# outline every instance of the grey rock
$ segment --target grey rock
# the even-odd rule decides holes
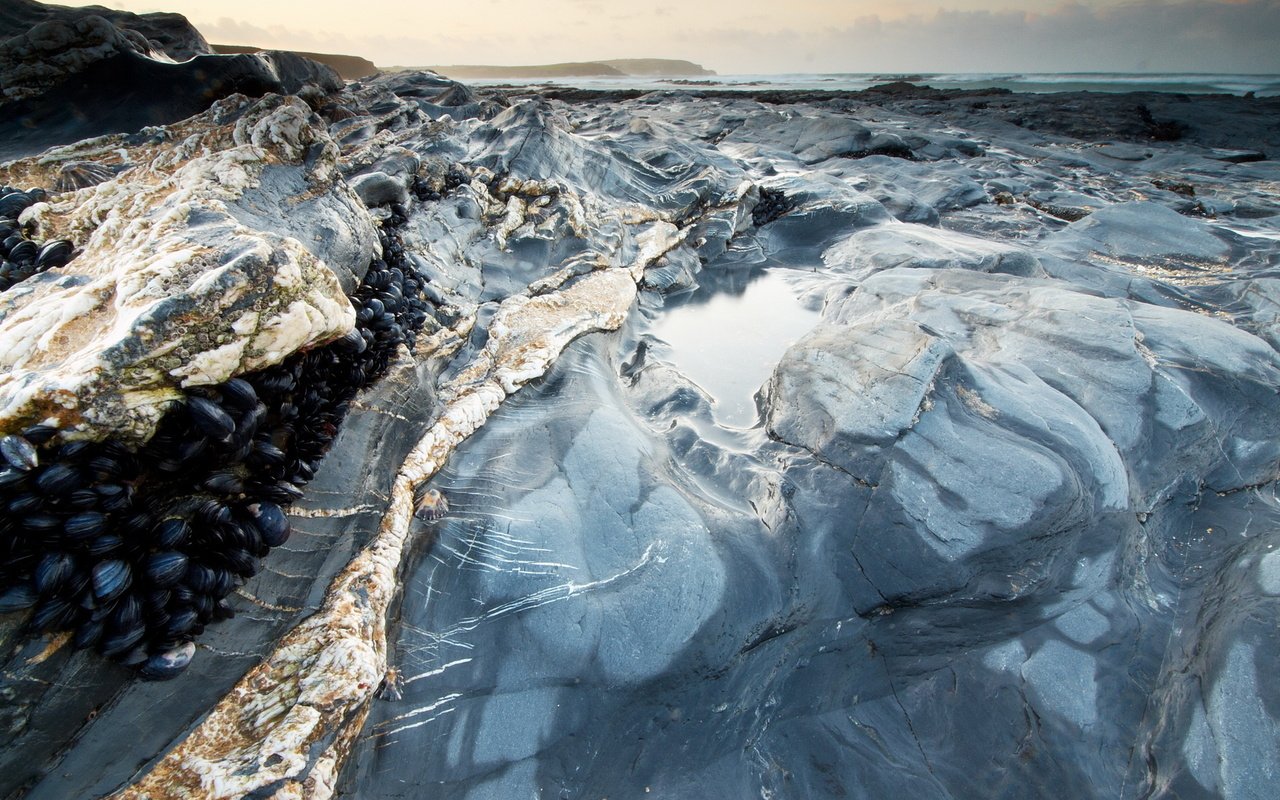
[[[849,274],[852,278],[860,279],[882,270],[902,267],[932,269],[965,269],[986,272],[999,272],[1028,276],[1044,275],[1034,255],[1012,245],[919,225],[903,224],[876,226],[859,231],[828,249],[822,255],[823,262],[832,271]]]
[[[208,236],[238,225],[327,261],[367,258],[371,223],[350,183],[394,194],[409,216],[398,237],[427,278],[438,324],[385,382],[362,395],[292,521],[294,534],[234,601],[242,616],[202,637],[189,671],[166,684],[136,684],[101,660],[20,636],[7,618],[0,793],[48,797],[335,792],[349,796],[868,797],[1261,796],[1276,765],[1279,564],[1280,358],[1276,351],[1275,226],[1268,216],[1185,217],[1185,196],[1151,188],[1152,177],[1189,183],[1217,209],[1267,208],[1277,172],[1269,162],[1229,164],[1206,157],[1206,147],[1262,148],[1261,99],[1139,100],[997,95],[988,103],[903,86],[850,99],[661,93],[615,98],[469,89],[435,75],[399,74],[355,83],[321,103],[327,135],[298,101],[285,101],[315,138],[247,181],[243,194],[186,218]],[[692,351],[744,374],[759,366],[758,425],[723,423],[721,389],[696,369]],[[426,476],[449,508],[439,520],[410,517],[398,475]],[[26,220],[44,225],[130,179],[129,171],[30,211]],[[74,148],[22,163],[4,181],[27,186],[86,154]],[[675,313],[703,313],[707,332],[688,346],[661,337]],[[995,191],[1094,211],[1072,223],[1022,203],[990,204]],[[152,130],[120,145],[173,154],[193,131]],[[330,588],[351,560],[378,562],[377,579]],[[798,323],[766,348],[740,345],[779,320]],[[396,597],[383,625],[358,612],[375,593]],[[6,292],[2,303],[72,280],[56,273]],[[1185,125],[1186,142],[1148,140],[1166,122]],[[223,104],[195,125],[235,125],[236,112]],[[404,551],[373,538],[405,524]],[[400,195],[415,175],[444,191]],[[409,452],[428,429],[430,457]],[[754,218],[763,196],[779,213]]]
[[[1047,214],[1069,222],[1074,222],[1080,220],[1094,212],[1109,205],[1106,201],[1076,192],[1046,191],[1035,191],[1026,195],[1026,203]]]
[[[1221,263],[1231,251],[1230,245],[1202,223],[1190,220],[1163,206],[1148,201],[1116,205],[1097,211],[1050,238],[1053,247],[1076,253],[1097,253],[1116,259],[1139,261],[1154,261],[1176,268],[1193,268],[1202,264]]]
[[[403,180],[379,171],[364,174],[351,179],[351,186],[364,204],[371,208],[398,203],[404,206],[408,201],[408,190]]]
[[[109,133],[132,133],[146,127],[173,123],[204,110],[213,102],[237,92],[257,97],[269,93],[300,94],[315,100],[343,86],[333,69],[288,51],[272,51],[224,56],[212,54],[203,39],[180,15],[135,15],[98,8],[84,9],[46,6],[27,0],[17,0],[0,13],[0,119],[0,158],[13,158],[39,152],[49,147]]]
[[[41,421],[95,440],[112,436],[135,443],[147,440],[182,386],[208,385],[279,362],[298,349],[337,339],[354,325],[354,312],[337,275],[322,258],[369,258],[376,243],[371,225],[336,171],[337,152],[318,120],[299,99],[278,96],[254,102],[242,97],[225,101],[204,115],[160,134],[161,144],[130,145],[123,137],[95,140],[60,154],[73,159],[88,152],[132,165],[110,181],[26,210],[24,219],[45,238],[78,241],[81,252],[69,265],[25,281],[5,294],[0,309],[5,374],[0,383],[0,424],[13,431]],[[33,159],[8,165],[8,177],[45,182],[57,160]],[[352,286],[368,261],[338,268]],[[164,143],[170,136],[185,143],[177,152]],[[55,408],[47,403],[51,391],[61,398]]]

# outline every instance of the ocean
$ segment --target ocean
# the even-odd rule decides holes
[[[1252,91],[1258,97],[1280,95],[1280,75],[1176,73],[904,73],[797,74],[723,75],[689,79],[645,76],[609,77],[571,77],[476,80],[467,78],[464,82],[476,85],[553,85],[592,89],[659,89],[693,86],[749,90],[858,90],[893,81],[908,81],[941,89],[979,89],[1000,88],[1017,92],[1038,93],[1076,91],[1110,92],[1153,91],[1198,94],[1220,93],[1242,95]]]

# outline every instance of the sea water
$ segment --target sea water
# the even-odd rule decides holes
[[[693,78],[647,77],[642,76],[529,78],[496,80],[469,80],[474,85],[551,85],[606,90],[640,89],[653,90],[697,87],[749,91],[790,90],[823,91],[855,91],[895,81],[906,81],[942,89],[1006,89],[1017,92],[1037,93],[1077,91],[1110,92],[1155,91],[1194,94],[1227,94],[1242,95],[1251,91],[1258,97],[1280,95],[1280,74],[1137,73],[860,73],[798,74],[725,75]]]

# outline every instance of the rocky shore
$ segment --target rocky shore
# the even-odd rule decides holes
[[[1280,172],[1280,101],[1273,98],[952,92],[899,83],[860,93],[620,92],[515,88],[479,91],[428,72],[381,74],[350,82],[294,53],[217,54],[181,17],[59,8],[17,0],[0,13],[0,288],[0,694],[0,797],[991,797],[1267,797],[1280,760],[1277,607],[1280,602]]]

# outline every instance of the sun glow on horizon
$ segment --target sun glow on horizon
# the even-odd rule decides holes
[[[280,0],[270,3],[242,0],[108,0],[109,7],[136,12],[169,11],[183,14],[213,43],[360,55],[381,66],[449,64],[535,64],[627,58],[672,58],[696,62],[721,73],[818,72],[1070,72],[1081,71],[1280,72],[1280,3],[1275,0],[1077,0],[951,0],[945,3],[921,0],[890,4],[877,0],[800,0],[782,7],[771,0],[708,0],[690,5],[667,0],[619,3],[608,0],[477,0],[471,3],[412,3],[401,0],[364,0],[357,16],[345,0]],[[102,3],[68,2],[75,7]]]

